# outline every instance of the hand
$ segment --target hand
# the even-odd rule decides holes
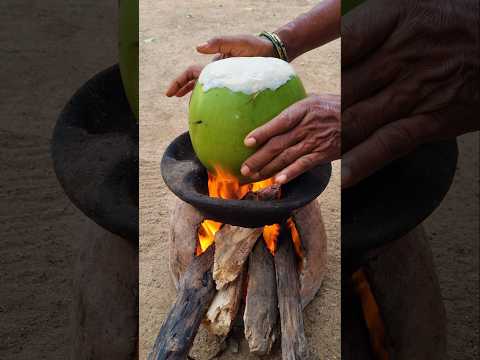
[[[310,95],[309,97],[292,105],[272,120],[248,134],[244,141],[246,146],[253,147],[259,147],[255,154],[246,160],[242,166],[241,171],[244,176],[250,177],[253,181],[257,181],[275,176],[275,182],[282,184],[288,182],[305,172],[320,164],[339,159],[341,150],[341,129],[339,96],[329,95]]]
[[[191,91],[192,91],[199,76],[203,68],[203,65],[193,65],[189,67],[183,73],[171,82],[166,92],[167,97],[177,96],[178,97],[182,97]]]
[[[217,54],[213,60],[216,60],[229,57],[252,57],[256,56],[265,57],[273,57],[273,46],[271,42],[264,38],[251,35],[239,35],[237,36],[223,36],[212,38],[205,43],[197,47],[197,51],[203,54]],[[192,65],[172,82],[169,86],[166,92],[166,96],[171,97],[173,96],[182,97],[192,91],[203,67],[200,65]]]
[[[479,128],[479,60],[478,56],[479,36],[478,1],[462,0],[454,2],[446,0],[388,2],[375,0],[369,0],[353,10],[342,19],[342,151],[346,152],[342,158],[342,187],[353,185],[395,159],[405,155],[422,143],[453,137]]]
[[[217,58],[240,57],[275,57],[272,43],[269,40],[262,37],[250,35],[237,35],[235,36],[223,36],[215,37],[202,44],[197,47],[197,52],[204,54],[217,54]]]

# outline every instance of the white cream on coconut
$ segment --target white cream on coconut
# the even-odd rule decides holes
[[[242,92],[248,95],[267,89],[275,90],[290,80],[296,74],[292,66],[288,63],[282,60],[276,58],[256,57],[233,57],[213,62],[207,65],[200,74],[199,81],[205,92],[214,88],[227,88],[234,92]]]

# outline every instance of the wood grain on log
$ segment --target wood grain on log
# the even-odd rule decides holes
[[[205,315],[216,293],[211,270],[213,262],[215,247],[211,246],[206,252],[199,256],[194,258],[181,278],[179,285],[179,289],[176,300],[165,320],[156,339],[153,350],[148,356],[148,360],[185,360],[193,343],[196,334],[201,322]]]
[[[292,216],[300,236],[304,255],[299,268],[300,290],[303,309],[313,300],[320,288],[327,269],[327,238],[320,207],[319,202],[315,200],[304,207],[294,211]]]
[[[206,317],[205,325],[212,334],[222,337],[226,337],[230,331],[239,308],[243,297],[245,268],[244,268],[236,279],[228,284],[222,289],[217,292],[207,312]]]
[[[170,258],[169,263],[172,276],[175,285],[178,291],[179,280],[194,257],[197,243],[199,226],[204,218],[193,206],[177,198],[175,204],[170,223]]]
[[[254,246],[257,240],[262,233],[263,228],[245,228],[226,224],[215,234],[215,243],[216,249],[215,254],[213,274],[217,289],[220,290],[228,284],[236,279],[242,270],[243,266]]]
[[[303,360],[307,358],[308,352],[304,329],[299,280],[297,269],[297,263],[293,246],[289,233],[284,224],[278,238],[278,248],[274,258],[276,273],[277,285],[278,305],[280,314],[282,347],[282,360]]]
[[[249,274],[245,309],[244,316],[244,333],[249,345],[250,352],[259,355],[265,355],[269,353],[275,340],[275,326],[278,318],[277,297],[275,270],[273,257],[266,247],[262,237],[257,243],[249,257]]]

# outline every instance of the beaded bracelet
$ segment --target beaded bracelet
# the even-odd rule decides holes
[[[288,62],[288,58],[286,50],[286,48],[283,42],[277,34],[273,32],[268,32],[264,31],[259,34],[260,38],[261,37],[267,38],[273,45],[273,49],[274,48],[278,58],[279,58],[287,62]]]

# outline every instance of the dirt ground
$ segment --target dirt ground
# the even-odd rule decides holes
[[[453,360],[471,360],[478,359],[480,355],[479,346],[479,321],[480,317],[479,308],[479,236],[480,232],[479,225],[479,169],[479,132],[459,137],[459,158],[456,175],[452,187],[443,202],[425,222],[427,234],[429,234],[440,283],[443,298],[447,313],[448,345],[449,358]]]
[[[168,83],[189,65],[198,62],[205,64],[210,60],[195,53],[194,46],[213,36],[221,34],[254,33],[275,28],[285,23],[294,16],[310,9],[316,1],[215,1],[209,0],[187,1],[174,1],[141,0],[140,17],[140,115],[141,119],[140,134],[140,222],[140,358],[144,359],[151,348],[160,326],[175,297],[175,293],[168,269],[168,227],[170,206],[174,197],[166,188],[160,176],[159,162],[166,145],[177,135],[187,130],[187,99],[168,99],[163,95]],[[340,274],[339,227],[340,215],[339,164],[335,164],[332,180],[327,190],[319,197],[329,237],[329,269],[319,295],[307,309],[305,318],[307,339],[314,354],[313,359],[340,359]],[[336,41],[296,60],[294,65],[309,92],[340,94],[340,42]],[[199,360],[209,359],[218,349],[218,343],[202,329],[191,354]],[[229,349],[219,359],[250,359],[247,343],[241,343],[239,354],[232,354]]]
[[[26,0],[6,0],[0,4],[0,56],[2,60],[2,85],[0,89],[0,111],[2,118],[0,129],[0,204],[0,226],[1,230],[0,251],[0,359],[25,360],[35,359],[64,360],[68,358],[70,339],[67,333],[69,322],[68,312],[72,297],[72,275],[76,244],[82,240],[85,226],[90,222],[67,199],[55,178],[49,153],[50,141],[54,125],[62,108],[77,88],[97,72],[115,63],[117,58],[117,2],[99,2],[95,0],[34,2]]]

